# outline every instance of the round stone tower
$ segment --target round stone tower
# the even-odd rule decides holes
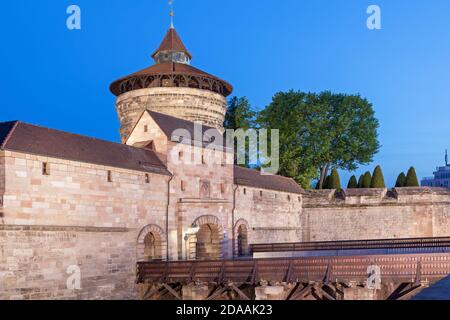
[[[122,143],[127,138],[141,114],[146,109],[191,121],[199,121],[205,125],[213,127],[223,131],[223,124],[226,111],[226,97],[231,94],[233,87],[225,81],[191,66],[190,62],[193,56],[187,50],[173,26],[168,31],[160,46],[152,56],[156,64],[152,66],[111,83],[110,91],[117,96],[116,107],[121,126],[120,131]]]

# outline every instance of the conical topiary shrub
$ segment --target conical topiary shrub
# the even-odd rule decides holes
[[[364,175],[362,184],[362,188],[365,188],[366,189],[371,187],[372,177],[370,173],[371,172],[366,172]]]
[[[354,189],[358,188],[358,182],[355,175],[354,175],[350,178],[347,188],[350,189]]]
[[[363,185],[364,175],[361,175],[358,181],[358,188],[363,188]]]
[[[395,187],[397,188],[401,188],[405,186],[406,182],[406,175],[402,172],[398,177],[396,181],[396,183]]]
[[[334,189],[338,191],[342,190],[341,189],[341,185],[340,178],[338,171],[335,169],[333,169],[330,176],[328,189]]]
[[[327,176],[323,184],[323,188],[321,188],[325,190],[330,189],[330,176]]]
[[[371,182],[371,188],[375,188],[382,189],[386,188],[385,182],[381,167],[379,166],[377,166],[374,171]]]
[[[415,169],[414,167],[411,167],[408,172],[406,177],[405,186],[406,187],[419,187],[419,184]]]

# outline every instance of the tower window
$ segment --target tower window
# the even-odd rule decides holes
[[[147,133],[148,131],[148,125],[144,125],[144,132]]]
[[[113,171],[109,170],[107,172],[107,180],[108,182],[112,182],[112,172]]]
[[[43,162],[42,165],[42,174],[45,175],[50,175],[50,167],[48,163],[47,162]]]

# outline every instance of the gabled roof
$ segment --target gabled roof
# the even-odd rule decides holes
[[[236,185],[265,189],[284,192],[288,193],[301,194],[303,193],[303,190],[293,179],[281,176],[275,175],[262,175],[261,172],[256,170],[235,166],[234,171],[234,181]]]
[[[154,152],[147,150],[79,135],[33,125],[21,122],[6,122],[0,124],[0,131],[1,149],[43,156],[87,163],[115,167],[132,170],[156,173],[166,175],[170,175],[170,173]]]
[[[168,139],[171,140],[174,136],[173,137],[174,132],[181,129],[187,131],[190,135],[191,141],[195,141],[197,137],[195,133],[195,123],[190,121],[181,119],[168,115],[147,110],[147,112],[161,129]],[[206,141],[203,138],[211,138],[221,136],[219,137],[223,138],[223,134],[215,128],[208,126],[202,124],[202,136],[202,141],[197,141],[203,143],[207,145],[210,144],[214,144],[214,142],[218,142],[217,146],[226,147],[225,142],[219,141],[210,140]],[[209,130],[210,135],[206,134]]]
[[[154,58],[158,52],[183,52],[187,54],[190,60],[191,58],[192,60],[192,56],[186,48],[177,32],[174,28],[170,28],[167,32],[164,38],[159,47],[156,51],[152,56]]]
[[[11,122],[6,122],[0,123],[0,146],[1,150],[3,148],[3,144],[5,143],[14,127],[18,122],[16,121],[9,121]]]

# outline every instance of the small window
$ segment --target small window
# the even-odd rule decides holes
[[[221,184],[221,193],[224,194],[226,190],[224,189],[226,189],[225,184]]]
[[[48,163],[47,162],[43,162],[42,165],[42,174],[45,175],[50,175],[50,167]]]
[[[245,187],[243,190],[243,194],[246,195],[247,194],[247,190]]]
[[[150,178],[149,174],[145,174],[145,183],[148,184],[150,183]]]
[[[108,182],[112,182],[112,171],[108,170],[107,175],[107,180]]]
[[[144,132],[147,133],[148,131],[148,125],[144,125]]]
[[[263,191],[260,191],[260,197],[263,197]]]
[[[202,155],[202,164],[206,164],[205,157],[206,156]]]
[[[291,199],[291,196],[289,195],[288,194],[287,199],[290,203]]]
[[[298,202],[301,202],[301,197],[298,197]]]
[[[179,160],[182,160],[184,155],[182,151],[180,151],[179,154]]]
[[[186,191],[186,182],[185,181],[181,181],[181,191],[184,191],[182,192]]]

